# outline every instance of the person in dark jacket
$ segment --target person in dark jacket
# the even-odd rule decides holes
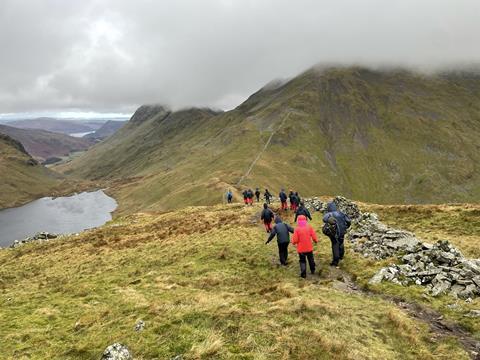
[[[291,189],[288,196],[290,203],[290,210],[294,211],[295,196],[293,191]]]
[[[290,233],[294,233],[294,229],[288,224],[284,223],[280,217],[276,215],[275,220],[275,224],[266,242],[267,245],[276,235],[277,237],[277,243],[278,247],[280,264],[283,266],[287,266],[288,252],[288,246],[290,242]]]
[[[232,203],[233,195],[232,191],[229,189],[226,194],[227,201],[229,204]]]
[[[311,221],[312,219],[311,215],[309,211],[305,206],[303,202],[301,202],[300,205],[295,213],[295,222],[297,222],[298,216],[303,215]]]
[[[344,250],[344,237],[347,231],[351,224],[350,218],[345,214],[337,210],[337,206],[334,202],[330,202],[327,206],[327,213],[324,215],[323,220],[324,223],[329,223],[329,218],[331,223],[335,223],[336,228],[336,232],[335,236],[330,236],[332,247],[332,259],[331,266],[338,266],[339,261],[343,259],[345,251]],[[336,220],[333,221],[332,216]]]
[[[261,201],[260,200],[260,196],[261,194],[259,188],[256,188],[255,195],[257,202]]]
[[[242,193],[244,201],[244,204],[247,205],[248,205],[248,190],[245,189]]]
[[[281,203],[281,209],[283,210],[287,210],[287,194],[286,194],[284,189],[283,188],[279,194],[279,196]]]
[[[271,232],[272,228],[272,221],[274,217],[274,214],[272,210],[267,207],[269,206],[265,203],[264,202],[263,209],[261,215],[261,219],[263,222],[267,233]]]
[[[247,192],[247,202],[249,205],[253,205],[253,200],[254,194],[252,189],[248,189]]]
[[[264,198],[266,203],[269,204],[271,203],[271,200],[272,196],[268,189],[265,189]]]

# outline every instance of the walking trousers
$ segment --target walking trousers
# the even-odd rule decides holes
[[[343,236],[338,238],[336,237],[330,237],[331,242],[332,246],[332,264],[334,265],[338,265],[339,261],[343,259],[344,255],[344,238]]]
[[[304,278],[306,277],[306,261],[308,258],[309,267],[312,274],[316,273],[315,272],[315,263],[314,259],[313,252],[307,252],[303,253],[299,253],[300,271],[301,271],[300,275]]]
[[[278,243],[279,257],[279,258],[281,265],[285,265],[287,264],[288,254],[288,250],[289,242],[285,242],[287,243]]]

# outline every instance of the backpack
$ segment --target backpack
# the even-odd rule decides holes
[[[335,218],[336,217],[330,216],[325,224],[323,225],[322,230],[323,234],[329,237],[336,237],[337,233],[337,222]]]

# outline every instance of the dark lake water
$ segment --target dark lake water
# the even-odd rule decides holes
[[[112,198],[106,195],[102,190],[92,192],[85,192],[66,197],[60,197],[54,198],[48,197],[39,199],[19,207],[15,208],[0,210],[0,247],[6,247],[12,244],[14,240],[21,240],[42,231],[58,234],[75,233],[87,229],[100,226],[112,219],[111,214],[117,207],[116,201]]]

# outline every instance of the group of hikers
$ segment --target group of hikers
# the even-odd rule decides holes
[[[278,247],[280,264],[286,267],[288,256],[288,247],[290,243],[290,232],[293,236],[291,243],[295,246],[299,256],[300,270],[300,276],[306,279],[307,271],[307,260],[311,274],[314,274],[316,267],[313,252],[313,243],[317,243],[318,239],[315,231],[308,221],[312,219],[310,212],[305,206],[301,201],[295,212],[295,222],[297,225],[295,229],[291,226],[283,221],[279,215],[275,216],[272,210],[265,203],[261,218],[269,235],[266,244],[268,244],[276,235]],[[327,211],[323,217],[323,223],[322,232],[331,240],[332,256],[332,260],[330,266],[338,267],[341,260],[343,260],[345,252],[344,247],[344,237],[351,224],[350,218],[345,214],[338,210],[334,201],[327,204]],[[274,219],[275,225],[271,225],[272,219]]]
[[[316,266],[313,251],[313,243],[317,243],[318,239],[315,231],[308,221],[312,220],[311,214],[297,192],[290,190],[288,196],[284,189],[280,190],[279,197],[281,205],[280,211],[287,213],[289,208],[294,213],[294,221],[297,225],[295,228],[283,221],[280,216],[275,214],[269,206],[273,197],[267,188],[263,195],[264,200],[263,209],[260,216],[266,230],[269,234],[266,244],[270,243],[276,235],[278,248],[280,265],[285,266],[288,264],[288,247],[290,242],[295,246],[299,256],[300,270],[300,276],[306,279],[307,271],[307,260],[311,274],[315,273]],[[344,237],[351,224],[350,218],[345,214],[337,209],[336,205],[333,201],[327,204],[326,212],[323,217],[323,224],[322,231],[324,235],[328,236],[331,242],[332,254],[332,259],[330,266],[338,267],[340,262],[344,257]],[[261,193],[259,188],[256,188],[255,192],[251,189],[246,189],[242,192],[244,204],[249,206],[253,205],[254,197],[257,203],[260,202]],[[226,195],[228,203],[233,202],[233,193],[229,189]],[[293,234],[292,241],[290,241],[290,234]],[[289,200],[290,206],[287,205]]]

